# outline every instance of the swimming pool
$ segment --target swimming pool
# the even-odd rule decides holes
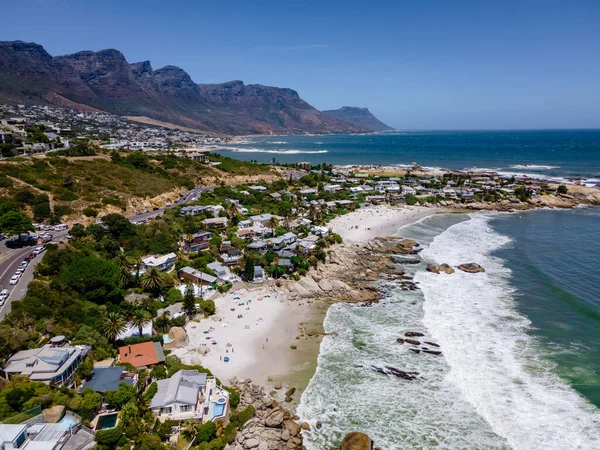
[[[118,412],[113,414],[109,414],[102,416],[99,417],[98,420],[96,427],[96,430],[102,430],[114,428],[116,425],[118,416]]]
[[[224,402],[222,403],[218,403],[212,402],[210,408],[210,410],[209,419],[212,420],[219,417],[223,417],[225,414],[225,410],[226,406]]]
[[[60,423],[60,428],[66,431],[71,429],[73,426],[77,424],[77,420],[72,417],[65,416],[60,420],[59,425]]]
[[[169,336],[168,334],[163,334],[163,343],[166,344],[167,344],[173,341]]]

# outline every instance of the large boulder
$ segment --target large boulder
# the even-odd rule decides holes
[[[478,264],[474,263],[466,263],[458,266],[459,269],[463,271],[468,273],[472,273],[485,272],[484,268]]]
[[[333,290],[333,286],[331,280],[324,278],[320,280],[318,284],[319,284],[320,289],[326,292]]]
[[[346,435],[342,441],[341,450],[373,450],[373,442],[370,437],[363,433],[359,432],[351,432]]]
[[[244,447],[248,449],[250,449],[258,447],[260,442],[258,441],[260,440],[253,438],[249,438],[251,439],[247,439],[244,443]]]
[[[427,264],[426,269],[427,271],[433,273],[438,274],[440,273],[438,269],[435,265],[430,263],[431,264]]]
[[[301,427],[294,421],[290,419],[286,419],[285,421],[284,419],[283,425],[284,429],[288,431],[291,436],[295,436],[299,434],[301,430]]]
[[[178,348],[187,346],[188,341],[188,337],[187,333],[185,329],[181,327],[172,327],[169,331],[168,335],[172,342],[168,343]]]
[[[42,415],[45,423],[57,423],[61,420],[64,415],[65,411],[65,406],[61,405],[58,405],[42,410]]]
[[[205,344],[199,344],[197,348],[197,352],[201,354],[201,355],[205,355],[209,353],[210,352],[210,348]]]
[[[312,293],[308,290],[301,284],[298,282],[292,285],[292,289],[301,297],[304,298],[308,298],[312,297]]]
[[[331,280],[332,286],[334,290],[340,290],[345,291],[347,292],[352,290],[352,288],[348,285],[342,281],[334,279],[335,280]]]
[[[265,426],[272,428],[279,428],[282,426],[285,416],[285,412],[281,409],[275,409],[266,417],[265,422]]]
[[[440,272],[444,272],[447,274],[451,274],[455,272],[453,268],[447,264],[446,263],[442,263],[438,268]]]
[[[306,276],[308,277],[303,277],[299,282],[301,286],[305,288],[306,290],[312,294],[314,294],[320,292],[321,290],[318,283],[311,277]]]

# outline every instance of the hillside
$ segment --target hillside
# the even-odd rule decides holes
[[[351,107],[345,106],[336,110],[331,110],[321,111],[325,114],[345,122],[374,131],[390,131],[394,129],[385,124],[375,117],[367,108]]]
[[[212,154],[211,159],[220,162],[219,166],[208,165],[185,158],[168,155],[151,156],[140,153],[129,153],[118,156],[101,153],[93,156],[75,157],[47,156],[24,159],[14,158],[0,162],[0,201],[15,201],[22,210],[30,214],[38,222],[51,219],[68,223],[75,221],[86,223],[93,222],[97,216],[109,213],[132,215],[137,211],[163,206],[167,202],[172,202],[181,194],[199,185],[214,186],[222,184],[236,184],[278,179],[280,175],[272,167],[235,160]]]
[[[154,70],[149,61],[129,63],[119,50],[83,51],[74,54],[52,57],[41,45],[19,41],[0,41],[0,103],[51,104],[82,109],[91,108],[125,116],[141,116],[202,131],[231,135],[279,133],[283,134],[349,132],[366,131],[361,126],[353,125],[320,112],[299,97],[295,90],[258,85],[245,85],[241,80],[218,84],[196,84],[184,70],[173,65]]]

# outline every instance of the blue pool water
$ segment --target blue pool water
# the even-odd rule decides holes
[[[72,428],[77,422],[74,418],[70,417],[63,417],[59,423],[64,430],[68,430]]]
[[[163,342],[164,344],[168,344],[168,343],[172,342],[172,340],[169,336],[168,334],[164,334],[163,337]]]
[[[211,403],[210,412],[210,420],[212,420],[217,417],[221,417],[224,416],[225,412],[225,404],[216,403],[212,402],[214,403]]]

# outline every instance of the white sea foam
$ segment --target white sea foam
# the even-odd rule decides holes
[[[218,146],[218,149],[222,151],[229,151],[239,153],[257,153],[280,154],[284,155],[287,154],[319,154],[328,153],[328,150],[308,150],[286,149],[267,149],[251,147],[247,148],[240,147],[224,146]]]
[[[537,356],[535,342],[527,333],[530,322],[516,311],[510,280],[510,270],[504,267],[501,259],[491,256],[492,252],[508,244],[510,239],[496,233],[489,225],[489,217],[475,213],[471,220],[454,225],[437,237],[421,255],[428,261],[455,265],[467,262],[476,262],[485,267],[486,273],[468,274],[458,271],[450,276],[419,272],[414,279],[420,283],[425,299],[424,308],[424,324],[441,346],[450,369],[446,381],[457,388],[461,394],[490,425],[494,432],[503,437],[513,449],[600,449],[600,411],[580,396],[566,383],[553,374],[551,364]]]
[[[536,171],[537,170],[548,170],[557,169],[561,167],[559,166],[545,165],[523,164],[518,164],[516,165],[511,165],[510,167],[514,169],[523,169]]]

